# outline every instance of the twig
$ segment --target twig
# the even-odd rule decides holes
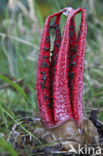
[[[96,14],[94,2],[94,0],[90,0],[88,1],[89,5],[90,9],[89,9],[92,14]]]
[[[22,11],[26,17],[28,17],[31,21],[31,18],[29,17],[29,13],[27,9],[20,1],[16,1],[15,3]]]
[[[5,92],[6,97],[7,101],[8,106],[10,102],[9,103],[9,98],[7,89],[6,87],[4,91],[5,91]]]
[[[37,20],[35,13],[34,5],[34,1],[32,0],[27,0],[29,7],[30,12],[29,10],[29,16],[32,20],[33,21],[36,23],[34,24],[38,23]]]
[[[16,1],[16,5],[21,9],[23,13],[27,18],[29,20],[32,22],[37,23],[37,19],[35,15],[35,12],[33,4],[33,0],[27,0],[29,6],[29,10],[31,11],[28,11],[26,7],[19,1]]]
[[[9,84],[6,83],[0,86],[0,90],[5,89],[11,87],[13,87]],[[12,81],[12,82],[20,84],[22,82],[23,82],[24,79],[23,78],[18,80]]]
[[[8,52],[5,47],[4,42],[5,37],[3,36],[1,41],[2,45],[2,50],[3,48],[4,53],[7,58],[9,66],[9,68],[10,72],[13,77],[15,76],[13,63],[12,62],[10,55],[9,56]]]
[[[94,108],[89,107],[85,107],[85,109],[90,111],[94,110],[98,110],[99,112],[103,112],[103,108],[99,107],[101,108],[96,108],[92,107]],[[87,110],[87,112],[88,112],[88,111]]]
[[[15,36],[9,35],[10,34],[0,33],[0,34],[1,37],[5,37],[13,39],[21,43],[25,44],[34,48],[38,49],[38,46],[37,46],[33,44],[28,41],[22,39]]]

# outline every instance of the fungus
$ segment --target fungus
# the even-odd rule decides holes
[[[47,17],[42,34],[39,53],[37,73],[36,89],[37,95],[37,101],[40,115],[43,125],[54,134],[57,139],[71,137],[71,136],[84,143],[84,137],[85,139],[84,132],[86,128],[91,132],[92,131],[87,125],[91,125],[95,133],[95,136],[98,136],[96,129],[92,123],[86,118],[83,111],[82,98],[83,87],[84,59],[85,54],[86,36],[87,29],[86,20],[86,10],[80,8],[73,10],[70,6],[54,14]],[[59,24],[62,13],[68,15],[68,17],[64,29],[62,37],[61,36],[60,28]],[[76,13],[77,14],[81,12],[82,17],[81,18],[81,24],[80,29],[78,35],[76,34],[75,17]],[[50,45],[50,30],[55,28],[55,33],[56,37],[54,43],[53,51],[51,56]],[[55,21],[53,24],[49,24],[52,17],[55,17]],[[91,137],[93,139],[94,132]],[[60,131],[62,131],[63,129],[63,135]],[[90,132],[85,132],[88,133],[88,137]],[[68,145],[66,148],[68,149]]]

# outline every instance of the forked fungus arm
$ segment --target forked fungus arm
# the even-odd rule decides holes
[[[43,122],[48,128],[58,124],[60,124],[68,119],[72,119],[74,118],[78,123],[78,125],[83,118],[84,120],[84,115],[82,107],[82,95],[83,77],[83,73],[84,57],[85,49],[86,27],[86,13],[85,9],[80,8],[76,10],[74,10],[70,8],[67,8],[59,12],[49,16],[46,20],[42,35],[40,46],[39,57],[38,61],[37,82],[36,88],[37,92],[37,100],[39,108],[40,115]],[[61,13],[68,11],[69,16],[68,17],[65,25],[63,35],[61,40],[61,36],[59,24]],[[75,21],[75,15],[80,12],[82,12],[81,28],[80,29],[78,37],[76,34]],[[55,29],[56,34],[56,38],[54,44],[54,51],[50,52],[50,31],[51,29]],[[50,22],[51,18],[55,16],[56,17],[55,22],[51,25]],[[52,53],[52,57],[51,54],[49,54]]]

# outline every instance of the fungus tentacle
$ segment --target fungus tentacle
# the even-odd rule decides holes
[[[83,110],[82,100],[83,86],[84,62],[85,51],[87,26],[86,25],[86,10],[79,8],[77,10],[73,10],[71,7],[63,9],[59,12],[49,16],[46,20],[41,39],[39,54],[38,63],[37,79],[36,84],[37,97],[37,101],[39,109],[40,116],[43,123],[49,130],[46,130],[48,134],[45,141],[49,142],[54,141],[54,138],[60,141],[60,143],[65,150],[69,151],[71,145],[78,150],[78,143],[82,148],[86,144],[88,145],[96,143],[98,145],[99,136],[96,128],[90,120],[86,119]],[[60,16],[63,13],[68,16],[64,29],[62,40],[61,38],[59,26]],[[77,36],[76,32],[75,19],[75,15],[80,12],[82,13],[80,30]],[[52,56],[50,50],[50,29],[55,29],[56,38],[55,38]],[[51,25],[49,20],[56,15],[55,23]],[[72,138],[73,140],[63,141],[68,138]]]
[[[74,73],[74,77],[71,81],[70,83],[71,93],[71,102],[73,110],[73,114],[74,118],[77,122],[79,126],[80,126],[84,118],[85,118],[83,110],[82,97],[83,87],[83,83],[84,67],[84,59],[85,53],[86,31],[87,31],[86,28],[86,10],[84,9],[80,9],[80,10],[82,13],[81,24],[79,33],[74,45],[75,47],[74,52],[72,51],[73,54],[71,58],[69,59],[71,59],[70,63],[71,67],[71,72]]]
[[[54,125],[53,112],[51,105],[52,105],[51,102],[51,88],[50,84],[51,78],[50,68],[51,70],[50,53],[50,23],[50,19],[55,16],[57,16],[56,21],[57,24],[59,24],[60,16],[63,10],[59,12],[49,16],[46,20],[42,34],[40,46],[38,62],[37,76],[36,85],[37,101],[40,114],[40,116],[44,125],[48,127],[50,127]],[[57,35],[58,29],[57,31],[56,29],[56,37]],[[56,42],[58,43],[57,40]],[[56,54],[56,51],[55,52]],[[53,62],[53,59],[52,60]]]
[[[65,26],[61,43],[60,48],[58,54],[57,62],[56,67],[54,82],[53,91],[53,105],[54,119],[57,125],[58,124],[59,124],[67,120],[67,119],[71,119],[73,118],[71,106],[70,99],[70,91],[68,85],[68,78],[67,73],[68,73],[67,69],[68,59],[69,43],[69,38],[70,40],[69,33],[70,21],[72,16],[70,15],[68,18],[66,23]]]
[[[60,15],[59,15],[57,16],[56,17],[54,25],[53,23],[54,27],[56,36],[55,38],[52,54],[51,59],[50,70],[51,78],[50,82],[51,84],[50,83],[51,87],[51,101],[53,106],[53,90],[54,80],[55,70],[58,54],[58,53],[61,41],[61,36],[59,24],[60,19]]]
[[[39,55],[38,61],[37,82],[36,80],[37,101],[41,118],[46,127],[50,128],[56,125],[60,124],[68,119],[75,119],[79,126],[84,118],[84,114],[82,106],[82,100],[83,78],[83,74],[84,58],[85,52],[86,30],[86,10],[84,9],[79,8],[76,10],[70,9],[66,8],[54,14],[49,16],[46,20],[43,31],[41,39]],[[65,25],[63,35],[61,40],[61,37],[60,30],[59,26],[60,16],[62,13],[66,11],[66,9],[69,16],[68,17]],[[74,18],[77,13],[82,12],[81,26],[80,31],[78,36],[77,38],[75,24],[75,20]],[[54,28],[56,33],[56,38],[54,42],[54,49],[51,57],[50,50],[50,34],[49,30],[53,28]],[[55,23],[51,25],[50,24],[50,19],[55,16],[56,16]]]

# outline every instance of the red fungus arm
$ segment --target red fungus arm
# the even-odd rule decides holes
[[[53,88],[54,82],[55,68],[57,60],[58,54],[59,49],[61,41],[61,36],[59,24],[60,19],[60,15],[59,15],[57,16],[56,17],[54,25],[53,23],[52,25],[55,30],[56,36],[54,43],[54,45],[52,53],[51,60],[50,69],[51,79],[50,84],[51,82],[50,86],[51,84],[51,101],[53,105]]]
[[[67,71],[67,67],[68,59],[67,61],[68,56],[69,44],[69,32],[70,22],[71,16],[69,16],[65,25],[65,26],[61,43],[60,48],[58,54],[57,62],[56,67],[53,90],[53,107],[54,119],[57,125],[58,124],[59,124],[67,120],[67,119],[71,119],[73,118],[72,113],[70,99],[70,91],[68,85]]]
[[[47,128],[52,127],[55,123],[54,124],[53,114],[51,96],[51,85],[50,87],[51,76],[52,76],[50,72],[51,67],[50,58],[50,34],[49,32],[51,27],[50,26],[50,19],[55,16],[57,16],[56,19],[56,23],[59,24],[60,16],[63,11],[63,10],[59,12],[49,16],[46,20],[42,34],[40,46],[38,62],[37,75],[36,85],[37,101],[40,114],[42,121]],[[59,39],[58,36],[55,44],[57,44]],[[53,61],[55,57],[54,55],[54,58],[51,60]],[[59,30],[56,30],[56,34],[58,31]],[[57,51],[56,49],[55,54]]]
[[[74,85],[73,84],[74,88],[72,91],[73,96],[72,97],[73,113],[75,119],[80,126],[84,118],[83,106],[82,101],[83,88],[83,84],[84,68],[84,60],[85,62],[84,58],[85,54],[86,36],[87,29],[86,20],[86,11],[87,10],[83,9],[80,11],[82,12],[81,27],[79,33],[79,35],[77,39],[77,43],[78,47],[77,46],[78,51],[78,55],[79,54],[77,58],[78,59],[77,61],[77,65],[76,69],[74,66],[75,69],[71,69],[74,70],[75,74]]]
[[[69,75],[71,76],[69,84],[70,88],[71,97],[71,101],[73,112],[73,116],[74,118],[77,122],[79,126],[80,126],[85,116],[84,115],[82,101],[83,84],[84,66],[85,47],[86,37],[86,29],[87,31],[86,24],[86,10],[84,9],[79,9],[81,8],[77,9],[77,13],[80,12],[82,12],[82,16],[80,30],[78,36],[75,40],[73,39],[69,40],[72,41],[72,40],[74,41],[69,51],[69,57],[70,55],[69,62]]]
[[[50,57],[50,41],[49,28],[50,17],[48,17],[45,23],[45,24],[42,35],[41,40],[39,53],[38,64],[37,75],[36,88],[37,96],[37,100],[40,116],[42,120],[42,121],[46,126],[50,126],[54,124],[53,118],[52,111],[51,107],[48,107],[48,106],[50,102],[50,91],[49,93],[50,87],[49,81],[50,79],[50,73],[49,75],[50,63],[49,59]]]
[[[59,49],[57,61],[56,68],[54,83],[55,84],[53,88],[53,105],[54,119],[56,123],[60,123],[68,119],[70,119],[74,118],[80,126],[81,121],[84,119],[84,115],[82,103],[82,98],[83,80],[83,76],[84,56],[85,50],[86,30],[86,14],[85,9],[83,9],[79,8],[78,10],[72,11],[67,20],[64,31],[61,43],[60,49]],[[74,16],[81,11],[82,11],[82,20],[80,32],[80,33],[77,39],[76,35],[76,31],[74,17]],[[73,115],[72,113],[73,111]]]

